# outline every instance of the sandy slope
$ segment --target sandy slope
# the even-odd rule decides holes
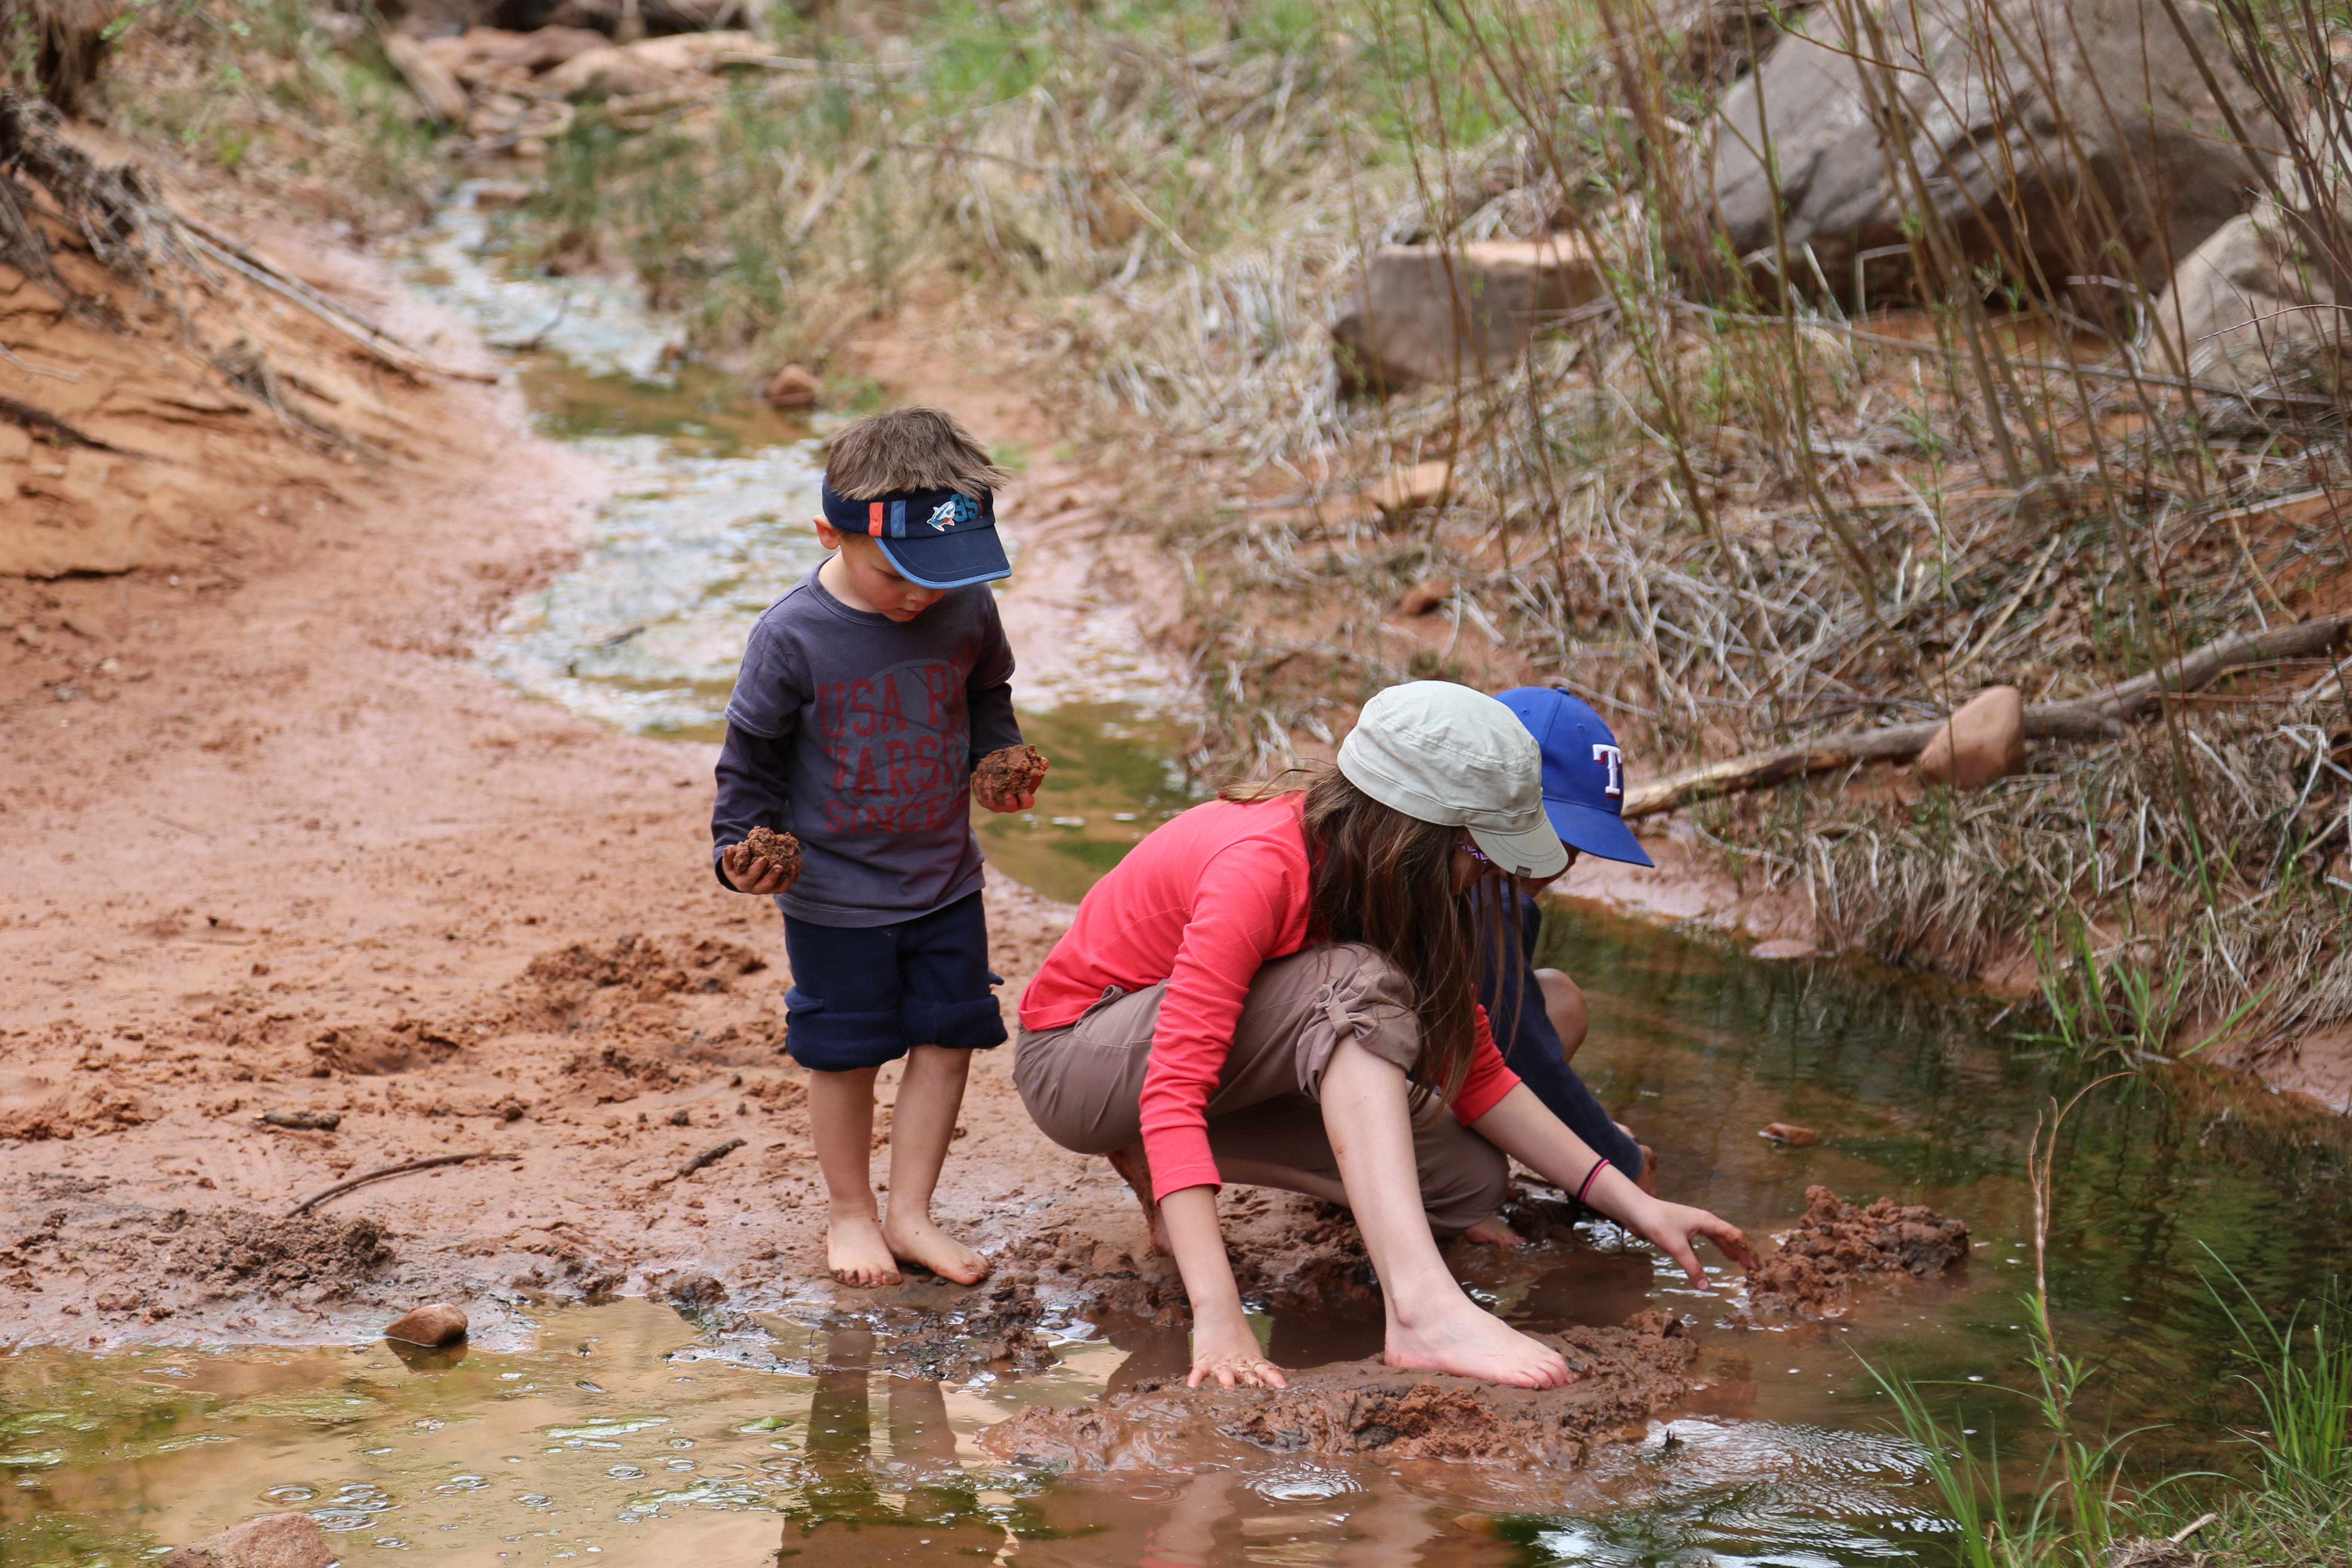
[[[510,391],[446,379],[385,385],[384,455],[273,508],[265,552],[116,577],[1,583],[0,798],[0,1337],[319,1337],[318,1312],[373,1314],[425,1293],[459,1293],[495,1321],[486,1292],[659,1288],[672,1274],[706,1273],[760,1297],[793,1292],[820,1272],[822,1230],[797,1076],[775,1049],[785,975],[772,907],[721,890],[707,872],[709,749],[627,739],[505,689],[462,659],[516,591],[558,563],[604,476],[593,464],[528,435]],[[1108,1171],[1046,1147],[1017,1109],[1002,1057],[980,1069],[941,1207],[981,1237],[1081,1187],[1118,1211]],[[450,359],[479,353],[360,260],[277,234],[270,252]],[[321,1212],[380,1221],[395,1261],[386,1269],[350,1227],[253,1229],[345,1174],[439,1152],[474,1148],[525,1156],[396,1180],[335,1200]],[[992,894],[1000,968],[1017,989],[1058,930],[1059,912],[1009,887]],[[302,1107],[341,1113],[334,1131],[269,1128],[259,1113]],[[688,1155],[738,1136],[745,1146],[691,1180],[667,1180]]]

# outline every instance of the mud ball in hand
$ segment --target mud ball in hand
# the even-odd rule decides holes
[[[1034,793],[1049,768],[1049,762],[1034,745],[1024,744],[996,750],[982,757],[974,766],[971,777],[972,795],[984,805],[997,807]]]
[[[802,847],[799,840],[790,833],[776,833],[763,826],[753,827],[744,840],[745,847],[754,858],[771,861],[782,872],[787,887],[798,879],[802,864]]]

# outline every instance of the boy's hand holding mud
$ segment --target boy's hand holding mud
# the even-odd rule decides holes
[[[799,877],[802,866],[802,849],[798,839],[789,833],[778,834],[763,826],[753,828],[742,842],[726,847],[720,860],[729,880],[740,893],[772,896],[787,890]]]
[[[971,783],[973,798],[989,810],[1001,814],[1029,810],[1034,804],[1036,792],[1051,763],[1034,745],[1023,744],[997,750],[982,756],[973,767]]]

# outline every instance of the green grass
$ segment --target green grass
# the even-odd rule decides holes
[[[1895,1425],[1916,1447],[1927,1483],[1956,1526],[1952,1556],[1965,1568],[2103,1568],[2132,1541],[2194,1536],[2191,1550],[2214,1552],[2222,1564],[2306,1563],[2339,1568],[2352,1558],[2352,1321],[2340,1290],[2279,1314],[2264,1307],[2210,1246],[2206,1288],[2237,1336],[2238,1384],[2254,1420],[2239,1430],[2238,1465],[2229,1471],[2181,1471],[2150,1480],[2130,1479],[2131,1434],[2096,1427],[2083,1414],[2095,1367],[2063,1346],[2053,1324],[2045,1264],[2047,1201],[2063,1110],[2037,1135],[2034,1151],[2036,1289],[2025,1298],[2024,1360],[2032,1376],[2020,1399],[2021,1421],[1976,1446],[1924,1384],[1875,1366],[1870,1373],[1895,1405]],[[2004,1480],[2021,1473],[2033,1478],[2021,1490]]]

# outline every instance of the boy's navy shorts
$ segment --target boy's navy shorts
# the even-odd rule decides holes
[[[922,1044],[969,1049],[991,1048],[1008,1039],[999,1000],[990,988],[1003,981],[987,968],[987,933],[982,892],[976,891],[929,913],[900,923],[855,928],[824,926],[784,917],[785,942],[793,983],[787,992],[787,1051],[796,1062],[816,1071],[842,1071],[877,1067]]]

